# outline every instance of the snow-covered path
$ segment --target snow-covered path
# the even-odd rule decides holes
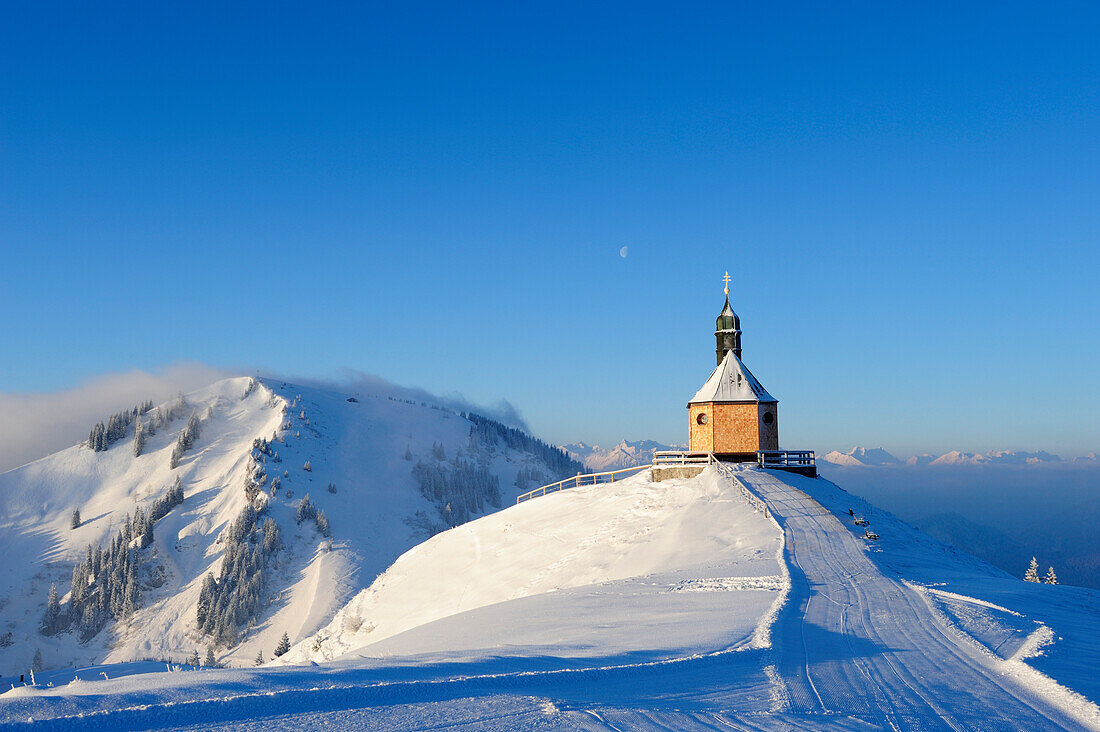
[[[840,712],[901,729],[1066,729],[1079,724],[1049,702],[1005,676],[979,650],[941,622],[921,594],[898,579],[887,577],[870,559],[860,541],[838,518],[810,497],[767,471],[740,471],[736,475],[767,503],[784,528],[792,585],[788,603],[772,631],[779,674],[785,684],[791,713]]]

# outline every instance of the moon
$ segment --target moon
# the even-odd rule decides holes
[[[628,254],[628,246],[624,246],[619,250],[619,254],[621,258],[627,258]]]

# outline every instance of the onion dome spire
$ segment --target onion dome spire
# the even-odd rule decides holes
[[[737,358],[741,358],[741,334],[739,318],[730,305],[729,300],[729,287],[730,277],[727,270],[723,278],[725,285],[725,302],[724,307],[716,321],[716,351],[717,363],[721,364],[727,352],[732,351]]]

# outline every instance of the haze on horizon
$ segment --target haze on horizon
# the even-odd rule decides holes
[[[216,372],[298,374],[330,379],[345,367],[478,404],[511,403],[537,436],[554,442],[685,441],[685,403],[713,368],[713,321],[722,304],[722,272],[733,275],[731,302],[743,320],[745,361],[779,402],[784,447],[826,450],[879,445],[900,456],[961,450],[1045,450],[1067,457],[1100,450],[1096,271],[1100,271],[1100,146],[1096,7],[800,7],[782,14],[755,7],[697,6],[670,14],[654,5],[397,7],[152,5],[119,3],[54,10],[34,5],[11,7],[0,29],[5,124],[0,129],[0,289],[4,313],[0,406],[15,404],[50,429],[52,395],[134,372],[158,374],[181,360],[212,364]]]

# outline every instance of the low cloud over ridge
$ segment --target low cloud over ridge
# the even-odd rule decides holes
[[[194,362],[180,362],[153,372],[137,370],[99,375],[74,388],[48,393],[0,393],[0,472],[4,472],[71,446],[85,439],[92,425],[111,414],[148,399],[158,403],[169,399],[179,392],[193,391],[220,379],[248,374],[248,369],[229,370]],[[337,378],[326,379],[294,377],[285,379],[291,383],[343,391],[376,394],[446,406],[456,411],[473,411],[529,432],[528,426],[517,408],[504,399],[492,405],[475,405],[459,394],[437,395],[424,389],[398,385],[381,377],[346,368]]]
[[[73,445],[86,438],[91,426],[108,415],[147,399],[157,402],[165,401],[177,393],[195,390],[222,378],[242,374],[194,362],[180,362],[151,373],[139,369],[96,376],[77,387],[49,393],[0,393],[0,473]]]
[[[531,432],[519,409],[503,398],[491,405],[480,405],[471,402],[457,392],[444,395],[435,394],[419,387],[409,387],[396,384],[382,377],[351,369],[343,369],[337,377],[330,379],[322,379],[303,377],[291,377],[286,379],[288,382],[313,387],[344,391],[389,396],[401,399],[409,399],[447,407],[457,412],[473,412],[489,417],[509,426],[518,428],[526,432]]]

